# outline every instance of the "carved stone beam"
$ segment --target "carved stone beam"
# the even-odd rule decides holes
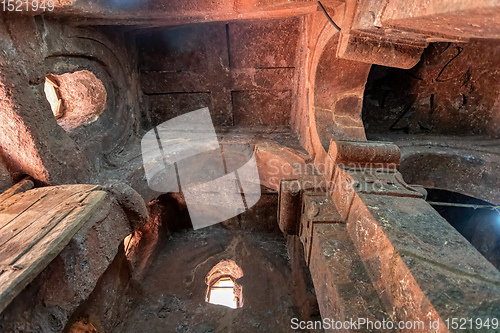
[[[422,54],[428,43],[424,41],[416,39],[408,39],[398,38],[394,33],[386,36],[382,33],[370,33],[362,31],[354,31],[352,30],[347,33],[341,33],[337,55],[340,58],[362,62],[392,67],[407,69],[414,67],[420,60]]]

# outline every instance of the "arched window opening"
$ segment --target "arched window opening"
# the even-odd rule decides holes
[[[91,72],[86,70],[82,70],[71,73],[67,73],[60,75],[50,74],[46,76],[45,85],[44,89],[46,97],[50,104],[53,113],[59,125],[67,131],[71,131],[79,126],[86,125],[96,121],[106,108],[107,93],[102,81]]]
[[[208,287],[206,295],[206,302],[213,304],[222,305],[235,309],[243,306],[242,290],[242,286],[235,282],[238,279],[243,276],[243,272],[235,262],[231,260],[225,260],[216,265],[207,275],[206,280]]]
[[[220,279],[209,288],[209,292],[207,298],[207,302],[213,304],[223,305],[234,309],[238,307],[238,302],[237,298],[234,294],[234,283],[232,279],[228,277]]]

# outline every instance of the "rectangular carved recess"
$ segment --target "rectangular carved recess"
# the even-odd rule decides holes
[[[314,228],[316,224],[320,224],[345,223],[338,211],[335,207],[331,197],[324,193],[318,192],[304,192],[302,198],[302,207],[299,231],[299,236],[304,248],[305,261],[309,267],[312,245],[314,240],[313,237]]]

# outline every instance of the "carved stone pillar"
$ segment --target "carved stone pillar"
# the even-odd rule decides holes
[[[344,328],[330,331],[378,331],[359,323],[386,323],[386,329],[404,332],[447,332],[452,318],[500,318],[500,273],[424,200],[425,192],[423,188],[406,184],[397,170],[399,162],[399,149],[390,143],[370,142],[332,141],[326,164],[335,164],[323,174],[328,186],[304,188],[295,194],[284,193],[292,180],[282,181],[280,192],[280,225],[283,231],[299,236],[304,248],[305,259],[310,269],[323,319],[345,322]]]

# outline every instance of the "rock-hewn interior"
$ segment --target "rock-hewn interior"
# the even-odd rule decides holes
[[[185,1],[51,0],[43,6],[32,2],[19,7],[0,3],[0,332],[452,332],[451,318],[466,318],[465,328],[472,332],[498,332],[500,321],[500,5],[494,1],[369,1],[369,0],[284,1]],[[229,296],[230,307],[210,302],[214,290]],[[175,171],[178,190],[159,191]],[[182,117],[207,109],[208,122]],[[217,142],[205,156],[196,149]],[[175,130],[164,125],[191,119]],[[168,157],[188,156],[168,165]],[[212,223],[212,216],[219,213],[227,217]],[[175,145],[194,144],[183,151]],[[189,133],[193,128],[203,127],[200,132]]]

